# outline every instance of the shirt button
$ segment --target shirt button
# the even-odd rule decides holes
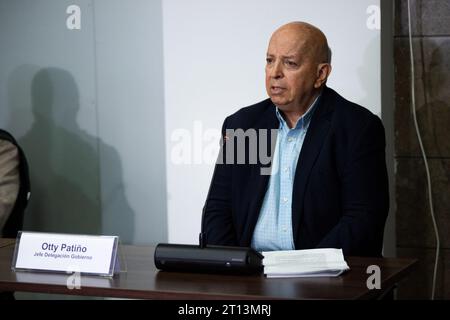
[[[284,172],[288,172],[289,168],[287,167],[285,167],[284,170]]]
[[[282,231],[285,232],[287,232],[287,228],[285,227],[283,227]]]
[[[292,142],[293,140],[292,136],[291,138],[290,136],[288,139],[288,142]]]
[[[286,203],[288,200],[287,196],[286,198],[285,196],[283,199],[283,203],[284,201]]]

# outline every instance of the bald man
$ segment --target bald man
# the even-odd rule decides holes
[[[268,99],[240,110],[225,119],[222,129],[223,141],[204,209],[204,218],[202,222],[207,244],[252,247],[259,251],[288,250],[318,248],[342,248],[345,255],[378,256],[382,254],[383,233],[389,205],[387,172],[385,162],[385,145],[384,128],[379,118],[366,109],[346,100],[325,84],[331,71],[331,53],[325,36],[318,28],[303,22],[293,22],[281,27],[273,33],[268,46],[265,71],[265,80]]]

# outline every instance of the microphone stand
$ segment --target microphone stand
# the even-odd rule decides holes
[[[206,199],[202,212],[201,223],[201,230],[199,234],[199,245],[167,244],[158,244],[155,249],[154,258],[155,265],[158,269],[167,271],[186,272],[221,273],[242,274],[255,274],[260,273],[263,269],[262,261],[263,257],[260,253],[249,247],[239,247],[225,246],[207,245],[207,235],[205,231],[205,218],[211,192],[217,173],[218,164],[216,163]],[[219,157],[223,154],[220,151]]]
[[[206,247],[207,243],[207,235],[204,230],[205,226],[205,220],[206,212],[208,205],[213,183],[214,183],[217,172],[217,168],[218,164],[216,163],[214,167],[213,173],[205,202],[205,203],[202,210],[201,225],[201,230],[199,234],[199,246],[202,250]],[[220,158],[220,153],[219,156]]]

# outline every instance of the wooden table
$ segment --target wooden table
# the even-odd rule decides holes
[[[122,246],[123,259],[126,263],[126,270],[112,278],[81,276],[81,289],[68,289],[67,282],[69,275],[31,272],[11,272],[11,265],[15,244],[14,239],[0,239],[0,291],[17,291],[92,296],[149,299],[272,299],[372,299],[380,296],[408,275],[417,261],[412,259],[351,257],[345,258],[351,270],[338,277],[314,278],[266,278],[262,275],[250,276],[242,276],[178,273],[160,272],[155,268],[153,260],[154,247],[148,246]],[[368,265],[378,265],[381,269],[381,290],[368,290],[366,283],[369,276],[366,272]]]

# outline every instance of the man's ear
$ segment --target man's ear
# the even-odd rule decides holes
[[[332,68],[330,64],[328,63],[320,63],[317,68],[317,74],[316,81],[314,85],[315,88],[319,88],[325,83],[326,83],[328,77],[331,72]]]

